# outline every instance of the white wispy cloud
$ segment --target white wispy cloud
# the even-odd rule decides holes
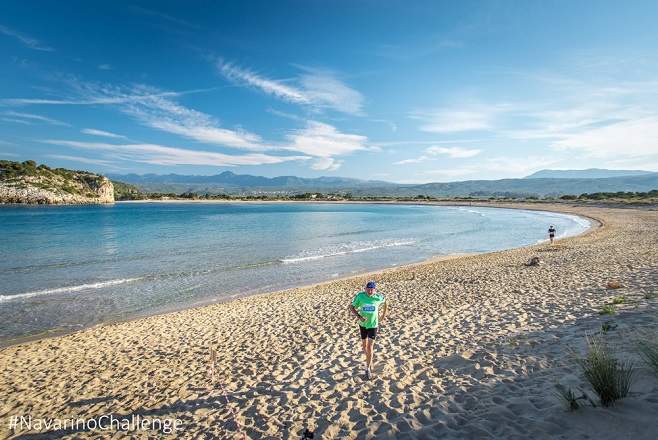
[[[604,126],[583,130],[577,133],[564,134],[562,138],[552,143],[552,147],[559,151],[578,151],[586,157],[599,158],[634,157],[646,157],[658,154],[658,116],[619,122]]]
[[[52,99],[30,98],[5,98],[0,100],[0,106],[16,106],[39,105],[85,105],[92,104],[89,102],[81,102],[78,100],[58,100]]]
[[[20,157],[20,155],[15,153],[4,152],[0,152],[0,157]],[[2,144],[1,141],[0,144]]]
[[[6,118],[2,117],[4,118],[0,118],[0,120],[5,121],[3,122],[17,123],[25,125],[33,125],[32,122],[21,119],[10,118]]]
[[[515,140],[519,139],[561,153],[568,153],[571,158],[595,159],[603,166],[614,166],[614,162],[624,157],[643,158],[658,157],[656,146],[658,138],[658,108],[655,104],[658,99],[658,82],[653,75],[642,74],[650,66],[656,67],[652,57],[629,53],[613,57],[607,56],[602,58],[594,56],[579,58],[571,67],[569,76],[553,72],[525,72],[519,75],[519,81],[528,81],[534,90],[541,90],[545,96],[517,103],[516,114],[524,117],[522,123],[508,124],[509,129],[499,130],[497,135]]]
[[[23,120],[44,122],[53,125],[61,125],[70,126],[70,124],[49,118],[38,115],[33,114],[21,113],[12,111],[8,111],[4,113],[9,116],[12,116],[16,118],[22,118]]]
[[[24,45],[29,48],[34,50],[45,51],[54,51],[53,48],[43,44],[41,41],[25,34],[8,27],[0,25],[0,33],[13,37],[17,39]]]
[[[88,83],[74,83],[74,89],[80,95],[80,99],[49,100],[39,99],[9,99],[0,101],[3,105],[106,105],[115,107],[119,111],[137,119],[144,125],[191,139],[200,142],[242,149],[257,151],[267,150],[272,148],[262,144],[262,139],[257,135],[241,130],[232,130],[221,128],[218,121],[206,114],[179,105],[174,99],[178,94],[171,92],[166,92],[146,86],[138,85],[126,90],[109,86],[100,86]]]
[[[290,113],[284,112],[270,108],[267,108],[266,111],[267,112],[274,115],[287,119],[299,122],[303,122],[304,120],[303,118],[297,115]]]
[[[218,60],[217,65],[219,72],[232,82],[249,86],[259,89],[266,93],[288,102],[303,104],[310,104],[310,102],[301,90],[289,86],[280,81],[268,79],[250,70],[235,65],[231,63]]]
[[[334,171],[338,170],[341,166],[343,162],[342,160],[336,160],[332,158],[328,157],[322,157],[324,158],[319,158],[312,161],[310,168],[314,170],[321,170]]]
[[[385,124],[389,126],[392,132],[397,132],[398,128],[396,123],[392,121],[383,119],[373,119],[373,122],[377,122]]]
[[[126,160],[159,165],[200,165],[223,166],[253,165],[272,164],[297,160],[309,160],[309,156],[275,156],[255,153],[244,155],[228,155],[215,152],[190,150],[151,144],[125,144],[119,145],[104,143],[95,143],[61,140],[43,140],[42,142],[55,145],[87,150],[102,151],[106,153],[107,157],[116,160]]]
[[[535,96],[505,96],[505,102],[462,99],[464,104],[431,111],[416,111],[409,116],[421,121],[420,130],[448,135],[460,131],[478,130],[494,146],[508,141],[507,151],[517,148],[518,158],[500,158],[482,162],[489,170],[519,176],[558,163],[555,159],[570,158],[574,166],[591,166],[612,167],[625,158],[634,158],[637,167],[637,160],[654,161],[658,158],[658,107],[654,104],[658,99],[658,82],[654,78],[631,80],[585,69],[581,71],[574,70],[572,77],[556,74],[531,72],[517,73],[524,90],[532,90]],[[434,153],[445,154],[452,158],[475,156],[477,150],[462,150],[439,147],[434,149]],[[536,163],[523,156],[523,149],[532,148],[543,153],[552,152],[554,159],[540,158]],[[403,164],[429,159],[429,149],[421,158],[398,162]],[[620,65],[620,72],[628,72],[628,66],[623,70]]]
[[[115,134],[99,130],[93,129],[83,129],[82,132],[86,134],[105,137],[123,139],[127,138],[124,136]]]
[[[219,72],[231,82],[255,88],[286,102],[318,108],[330,108],[344,113],[356,115],[361,114],[363,103],[363,97],[361,93],[351,88],[339,79],[338,75],[332,71],[301,66],[296,66],[304,72],[296,80],[277,80],[268,78],[253,71],[219,59],[216,65]]]
[[[158,163],[169,163],[169,158],[176,157],[178,152],[182,163],[187,160],[197,161],[206,158],[208,164],[227,165],[274,163],[290,160],[317,158],[309,164],[314,169],[336,170],[343,163],[334,156],[348,155],[358,151],[378,151],[377,147],[369,146],[367,137],[358,135],[341,133],[336,127],[316,121],[307,121],[305,128],[296,130],[285,136],[285,143],[267,142],[258,135],[242,129],[224,129],[217,119],[205,113],[180,105],[177,100],[181,93],[167,92],[145,85],[136,85],[126,88],[72,81],[71,86],[80,99],[76,100],[22,100],[0,101],[6,105],[35,105],[39,104],[106,105],[137,120],[143,125],[201,143],[256,152],[300,152],[304,156],[252,155],[234,155],[206,152],[192,153],[187,150],[170,149],[153,151],[167,151],[169,154],[156,155]],[[114,138],[126,138],[114,134],[87,128],[82,131],[86,134]],[[124,148],[125,151],[143,151],[146,147],[135,144]],[[283,94],[289,93],[282,89],[276,93]],[[83,148],[80,143],[77,148]],[[105,149],[111,148],[106,144]]]
[[[77,106],[100,105],[118,105],[130,102],[132,98],[126,95],[118,94],[114,96],[102,96],[89,85],[85,85],[84,92],[78,88],[77,93],[82,93],[83,97],[75,99],[54,99],[32,98],[8,98],[0,99],[0,105],[5,107],[14,106],[20,107],[34,105],[70,105]],[[107,91],[102,92],[107,94]],[[171,96],[171,93],[166,94]],[[99,88],[102,90],[105,88]]]
[[[344,113],[355,115],[360,115],[363,104],[363,97],[361,93],[349,87],[337,78],[335,73],[327,70],[307,68],[303,68],[307,73],[300,75],[300,82],[305,94],[310,101],[315,104],[324,107],[328,107]]]
[[[46,154],[45,157],[56,159],[60,159],[78,162],[87,164],[104,166],[111,167],[113,166],[113,162],[111,161],[97,159],[93,159],[82,157],[64,155]]]
[[[465,178],[477,180],[482,175],[491,175],[491,172],[507,177],[515,177],[520,178],[542,169],[551,168],[551,165],[556,163],[559,160],[550,156],[532,155],[523,157],[509,156],[501,156],[480,161],[476,163],[470,163],[466,166],[454,168],[429,170],[425,174],[441,176],[448,180],[452,180]]]
[[[199,142],[255,151],[262,151],[272,149],[262,143],[262,139],[258,135],[242,130],[233,130],[222,128],[216,119],[204,113],[179,105],[175,98],[181,94],[173,92],[167,92],[151,87],[143,85],[137,85],[127,89],[83,83],[77,85],[77,90],[83,97],[79,104],[88,103],[104,104],[114,106],[119,111],[136,119],[146,126],[188,138]]]
[[[394,165],[404,165],[412,163],[419,163],[424,162],[429,160],[433,160],[434,159],[427,156],[421,156],[417,158],[416,158],[401,160],[403,161],[394,162]]]
[[[400,161],[394,163],[394,165],[404,165],[412,163],[419,163],[427,161],[433,161],[438,160],[437,156],[442,155],[446,155],[453,159],[468,158],[476,156],[482,152],[478,149],[466,149],[459,147],[443,147],[434,145],[425,149],[424,151],[428,155],[423,155],[416,158],[412,158]]]
[[[438,133],[452,133],[468,131],[488,130],[494,127],[494,113],[490,111],[485,111],[477,109],[440,109],[442,110],[424,111],[416,111],[409,116],[413,119],[421,120],[423,124],[419,126],[419,130],[427,132]]]
[[[348,155],[358,151],[377,151],[376,147],[368,146],[368,140],[365,136],[341,133],[334,126],[316,121],[308,121],[307,127],[285,136],[290,142],[286,148],[290,150],[297,151],[318,157],[327,158],[339,155]]]
[[[437,146],[432,146],[424,150],[428,153],[434,155],[447,155],[452,158],[467,158],[476,156],[482,152],[478,149],[466,149],[459,147],[451,147],[449,148]]]

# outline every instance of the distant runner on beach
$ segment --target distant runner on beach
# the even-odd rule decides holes
[[[551,225],[548,230],[549,237],[550,241],[550,243],[552,243],[554,242],[554,238],[556,233],[556,231],[552,225]]]
[[[367,380],[372,379],[371,366],[374,350],[374,345],[378,329],[380,306],[382,306],[381,311],[381,321],[385,318],[388,308],[389,303],[385,296],[376,292],[376,286],[374,282],[367,282],[365,291],[357,294],[352,304],[349,306],[350,312],[358,318],[362,347],[366,357],[366,370],[365,375]]]

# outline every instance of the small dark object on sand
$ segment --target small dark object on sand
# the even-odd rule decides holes
[[[530,262],[525,265],[528,266],[537,266],[541,264],[542,262],[540,258],[538,257],[533,257],[530,261]]]

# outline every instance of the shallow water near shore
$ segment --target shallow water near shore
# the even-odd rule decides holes
[[[3,319],[0,325],[0,341],[75,330],[104,322],[183,308],[321,282],[401,265],[417,263],[438,256],[490,252],[546,242],[548,225],[556,226],[559,238],[580,234],[590,227],[587,220],[571,215],[535,211],[474,207],[367,204],[149,203],[119,203],[109,206],[0,206],[0,223],[2,227],[0,309]]]

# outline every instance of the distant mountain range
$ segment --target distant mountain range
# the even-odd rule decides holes
[[[249,175],[238,175],[228,171],[212,176],[195,176],[171,174],[165,175],[110,174],[106,176],[113,181],[133,184],[143,192],[215,194],[239,195],[244,194],[294,194],[310,192],[351,194],[355,196],[394,196],[398,197],[423,195],[435,197],[458,197],[462,196],[483,197],[560,197],[564,195],[577,195],[601,192],[647,192],[658,188],[658,173],[643,171],[634,171],[590,169],[588,170],[543,170],[521,179],[482,180],[414,185],[405,185],[388,182],[336,177],[304,178],[292,176],[284,176],[271,178]]]
[[[636,170],[618,170],[596,169],[588,169],[584,170],[542,170],[525,177],[523,179],[544,178],[573,178],[577,179],[586,178],[607,178],[614,177],[637,176],[651,174],[653,172]]]
[[[658,172],[639,176],[626,176],[603,178],[547,178],[507,179],[491,181],[470,181],[446,183],[431,183],[415,187],[418,194],[424,194],[436,197],[454,197],[463,196],[486,197],[560,197],[564,195],[579,195],[605,192],[609,193],[622,192],[647,192],[658,188]]]
[[[395,186],[398,184],[382,181],[364,180],[349,178],[335,177],[304,178],[293,176],[283,176],[271,178],[251,175],[239,175],[229,171],[226,171],[220,174],[207,176],[170,174],[166,175],[148,174],[144,175],[132,174],[121,175],[117,174],[106,174],[110,180],[133,184],[146,183],[181,184],[216,184],[243,187],[279,187],[292,186],[296,187],[311,186],[333,187],[358,186]]]

